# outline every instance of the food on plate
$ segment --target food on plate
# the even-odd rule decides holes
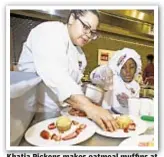
[[[40,136],[45,139],[49,139],[50,137],[50,133],[48,131],[44,130],[42,132],[41,130]]]
[[[119,129],[123,129],[125,133],[128,133],[130,129],[130,131],[135,131],[136,127],[136,125],[131,118],[127,115],[120,115],[122,116],[117,116],[115,119],[119,127]]]
[[[141,142],[139,142],[138,146],[142,146],[140,147],[144,146],[153,147],[154,145],[154,137],[151,141]]]
[[[121,116],[116,117],[116,121],[119,126],[120,129],[122,129],[126,128],[129,124],[133,122],[129,116],[125,115],[121,115]]]
[[[56,127],[55,123],[54,122],[50,124],[49,123],[48,128],[50,130],[57,128]]]
[[[78,135],[76,131],[74,132],[73,132],[63,137],[62,140],[65,140],[63,141],[68,140],[69,140],[74,138],[78,136],[76,135]]]
[[[132,130],[132,131],[136,129],[136,124],[133,122],[128,125],[128,130]]]
[[[74,125],[78,125],[80,123],[74,120],[72,120],[72,124]]]
[[[58,134],[53,133],[51,137],[51,140],[60,141],[61,141],[61,135],[56,135]]]
[[[86,128],[86,124],[81,124],[80,123],[79,128],[83,130],[84,129]]]
[[[63,140],[63,141],[72,139],[77,137],[87,126],[86,124],[79,123],[78,121],[72,120],[68,117],[64,116],[59,117],[56,121],[56,123],[54,122],[49,124],[48,127],[49,131],[45,130],[41,131],[40,136],[44,139],[48,140],[51,139],[49,140],[59,141]]]
[[[75,132],[78,134],[82,132],[82,130],[83,130],[88,126],[85,124],[80,124],[78,128],[77,128]]]
[[[71,119],[65,116],[61,116],[57,119],[56,124],[56,126],[59,131],[62,132],[69,130],[71,127],[72,122]]]
[[[74,108],[71,108],[68,112],[69,114],[73,116],[86,117],[86,116],[85,112],[79,110]]]
[[[78,134],[77,135],[81,133],[82,129],[78,128],[74,131]]]
[[[80,124],[76,129],[75,131],[63,137],[62,140],[67,140],[72,139],[78,136],[87,126],[86,124]]]

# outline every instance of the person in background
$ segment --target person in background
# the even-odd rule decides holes
[[[154,55],[150,54],[148,55],[147,56],[147,64],[143,72],[143,78],[144,84],[149,85],[154,85]]]
[[[108,108],[112,111],[117,114],[128,114],[128,99],[134,97],[139,97],[140,88],[139,84],[135,81],[135,77],[141,70],[141,60],[140,56],[135,50],[128,48],[124,48],[124,49],[116,51],[110,60],[109,60],[107,65],[103,65],[95,69],[91,74],[91,80],[94,84],[97,82],[102,85],[103,83],[106,84],[106,82],[111,82],[110,79],[112,79],[113,85],[112,84],[113,92],[113,96],[110,98],[113,100],[112,104],[113,105]],[[112,87],[107,87],[110,88]]]
[[[35,72],[42,78],[44,86],[48,88],[42,97],[43,98],[42,103],[51,107],[57,106],[61,106],[67,103],[74,108],[78,109],[85,112],[88,118],[92,119],[94,121],[103,129],[112,131],[116,130],[118,126],[113,117],[108,111],[99,106],[97,106],[90,101],[83,93],[80,85],[84,70],[86,66],[86,60],[85,55],[81,48],[82,47],[91,41],[97,39],[97,28],[99,24],[99,16],[97,10],[72,10],[70,13],[67,24],[65,24],[56,21],[46,22],[40,24],[31,30],[26,41],[23,46],[22,52],[19,60],[18,67],[19,70],[25,72]]]
[[[142,72],[139,72],[137,76],[136,75],[135,80],[138,84],[139,82],[140,87],[141,86],[143,85],[143,81]]]

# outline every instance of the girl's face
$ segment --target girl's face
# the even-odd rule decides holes
[[[125,63],[121,69],[120,74],[124,82],[131,82],[133,79],[136,72],[136,67],[137,69],[136,64],[136,62],[132,59],[128,59]]]
[[[91,12],[89,12],[89,11],[85,13],[84,16],[79,16],[76,20],[73,14],[70,17],[68,27],[68,31],[71,39],[74,45],[80,46],[81,47],[90,42],[96,34],[96,30],[99,23],[99,20],[97,16]]]

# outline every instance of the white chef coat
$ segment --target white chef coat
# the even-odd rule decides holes
[[[139,97],[139,95],[140,87],[138,83],[134,80],[133,81],[129,83],[125,83],[119,75],[115,74],[113,76],[112,85],[109,86],[109,92],[105,93],[104,100],[102,106],[107,109],[111,109],[111,106],[116,112],[124,114],[128,114],[128,108],[126,107],[122,107],[118,100],[117,99],[117,95],[120,94],[124,93],[128,95],[129,98],[135,97]],[[105,73],[108,65],[102,65],[93,70],[90,76],[91,81],[96,84],[105,84],[105,81],[108,81],[104,79]],[[112,96],[110,95],[107,94],[112,94]],[[134,92],[134,93],[132,92],[133,90]]]
[[[62,105],[64,100],[75,94],[83,94],[82,89],[81,91],[80,81],[83,76],[84,70],[87,64],[85,56],[83,52],[80,47],[74,45],[70,39],[68,32],[67,26],[60,22],[45,22],[32,29],[25,43],[24,43],[22,52],[19,60],[18,67],[19,71],[30,72],[36,72],[42,79],[44,83],[40,84],[39,97],[39,102],[51,108],[58,108],[59,104]],[[79,64],[80,61],[80,66]]]
[[[140,88],[139,84],[134,80],[129,83],[126,83],[121,79],[122,78],[115,75],[113,77],[113,102],[112,106],[114,109],[115,110],[119,113],[126,114],[128,114],[128,108],[126,107],[122,107],[117,99],[117,95],[124,93],[130,98],[139,98],[139,94]]]

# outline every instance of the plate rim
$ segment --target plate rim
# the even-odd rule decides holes
[[[83,119],[85,121],[89,121],[87,122],[93,125],[89,125],[87,126],[91,127],[91,131],[88,133],[91,135],[87,136],[85,137],[87,138],[82,139],[78,142],[72,143],[69,144],[69,141],[68,144],[60,144],[58,145],[56,142],[56,145],[54,141],[54,144],[50,145],[46,145],[48,146],[41,144],[42,145],[36,144],[35,144],[29,140],[27,136],[29,131],[38,125],[39,125],[44,122],[46,123],[46,121],[53,121],[55,118],[55,121],[58,117],[51,118],[43,120],[37,123],[36,123],[28,128],[24,134],[24,137],[26,141],[27,142],[31,145],[34,146],[43,147],[47,147],[60,146],[58,147],[63,146],[71,146],[76,145],[87,140],[93,136],[96,132],[96,127],[95,122],[94,124],[91,120],[87,119],[84,117],[68,116],[66,117],[70,117],[72,119]]]
[[[118,146],[123,147],[121,146],[126,146],[124,144],[125,142],[129,142],[129,140],[132,140],[136,138],[142,138],[148,136],[146,137],[150,136],[150,138],[154,138],[154,135],[152,134],[144,134],[140,135],[132,136],[123,140]],[[134,145],[135,146],[139,147],[140,146]],[[133,145],[132,144],[132,146],[133,146]]]
[[[135,135],[129,135],[127,132],[127,136],[121,136],[123,137],[119,136],[114,136],[109,134],[101,133],[101,131],[104,132],[106,131],[100,130],[102,129],[98,126],[97,125],[96,132],[96,133],[102,136],[106,137],[117,138],[121,138],[119,139],[123,138],[127,138],[139,135],[143,134],[147,129],[148,127],[146,123],[147,122],[144,122],[144,121],[140,119],[140,117],[133,116],[131,115],[127,115],[129,116],[136,119],[136,118],[140,120],[142,123],[145,123],[144,127],[145,126],[144,130],[143,128],[144,131],[140,133],[138,133]],[[114,116],[119,116],[119,113],[118,115],[114,114]]]

